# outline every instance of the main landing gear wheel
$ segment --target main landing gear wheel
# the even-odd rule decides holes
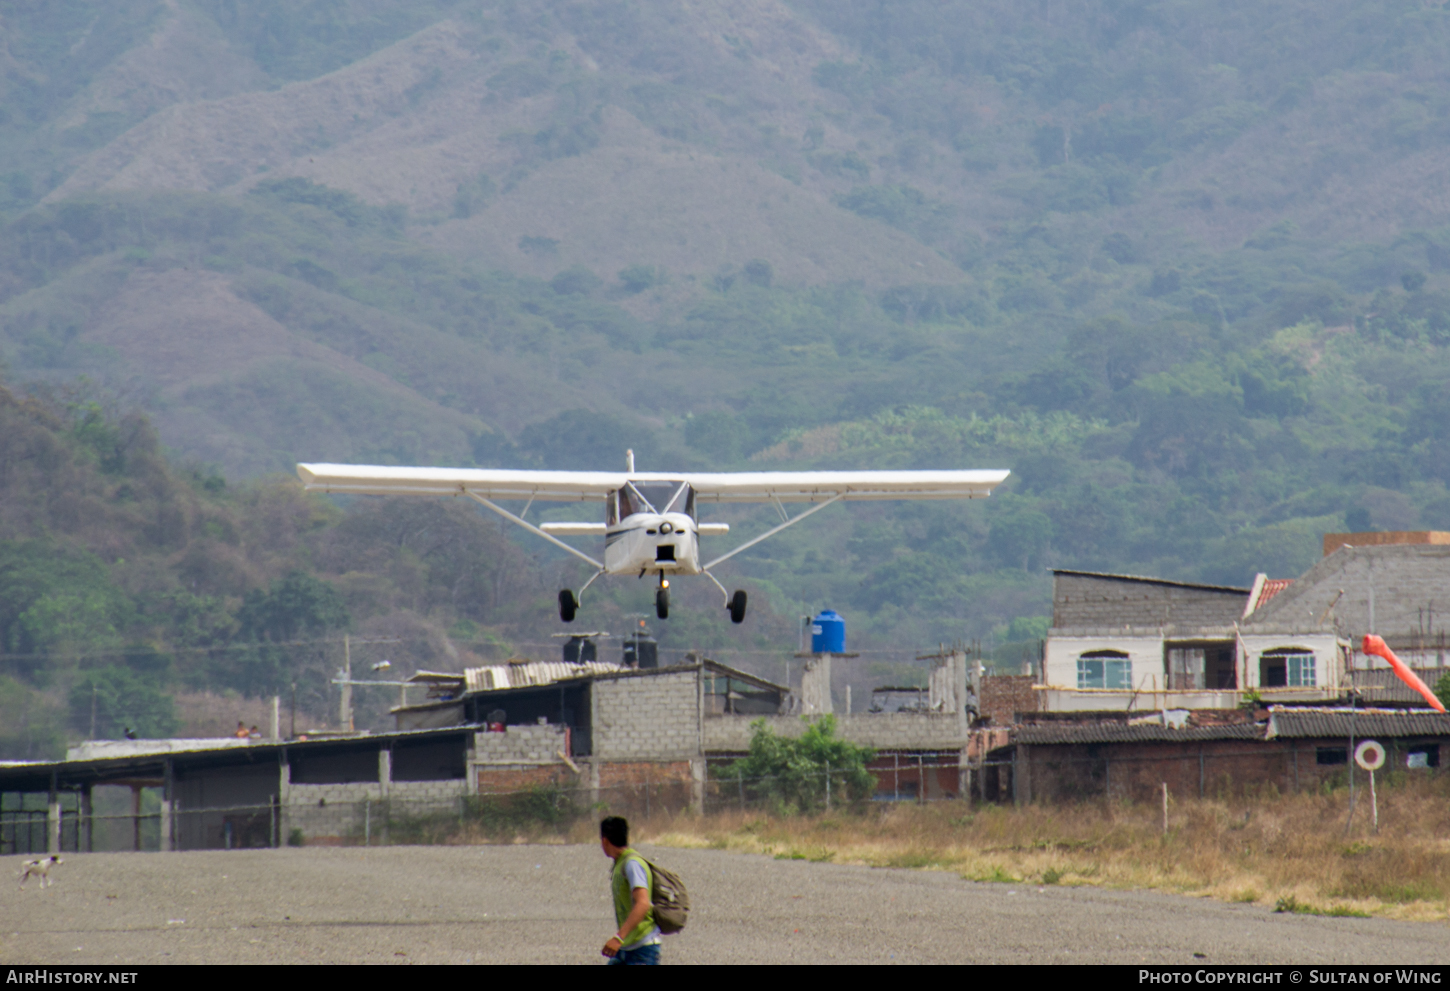
[[[571,589],[562,589],[558,595],[560,619],[566,623],[572,622],[575,617],[579,604]]]
[[[668,588],[660,588],[657,593],[656,598],[656,612],[659,619],[663,620],[668,618],[670,600]]]
[[[727,606],[732,623],[737,624],[742,623],[746,615],[747,603],[747,592],[737,589],[731,597]]]

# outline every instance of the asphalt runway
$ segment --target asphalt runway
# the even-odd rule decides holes
[[[595,846],[495,846],[473,847],[310,848],[254,851],[72,855],[57,869],[55,886],[41,890],[33,879],[23,891],[7,880],[0,910],[0,963],[563,963],[594,964],[614,925],[606,886],[609,863]],[[683,875],[694,904],[688,930],[664,941],[665,963],[1147,963],[1192,965],[1239,963],[1450,963],[1447,925],[1275,914],[1265,908],[1151,893],[967,882],[950,873],[840,866],[711,851],[642,847],[649,857]],[[3,860],[16,872],[23,857]]]

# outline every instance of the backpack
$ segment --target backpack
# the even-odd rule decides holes
[[[646,860],[652,875],[651,898],[655,923],[661,933],[667,935],[680,932],[686,925],[690,908],[689,895],[683,882],[679,876]]]

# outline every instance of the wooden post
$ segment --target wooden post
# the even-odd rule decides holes
[[[90,853],[93,849],[93,824],[92,784],[84,785],[80,797],[80,809],[81,813],[80,822],[84,827],[84,838],[83,843],[78,833],[78,848]]]
[[[62,835],[61,823],[62,819],[62,813],[58,787],[58,774],[53,771],[50,778],[47,811],[46,833],[47,853],[52,854],[59,854]]]
[[[133,783],[131,787],[132,793],[133,846],[134,851],[142,850],[141,834],[142,786]]]
[[[1378,830],[1377,800],[1375,780],[1375,773],[1372,769],[1369,773],[1372,802],[1372,816],[1373,830],[1376,834]]]
[[[168,757],[165,761],[163,787],[161,805],[159,848],[160,852],[169,852],[174,849],[173,838],[173,806],[174,796],[172,759]]]
[[[1162,782],[1162,832],[1166,835],[1168,831],[1168,810],[1169,792],[1166,782]]]

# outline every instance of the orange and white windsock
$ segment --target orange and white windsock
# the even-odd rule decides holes
[[[1381,637],[1371,634],[1364,636],[1362,652],[1380,657],[1386,661],[1402,681],[1425,698],[1429,705],[1440,712],[1446,712],[1446,708],[1418,675],[1398,658]]]

